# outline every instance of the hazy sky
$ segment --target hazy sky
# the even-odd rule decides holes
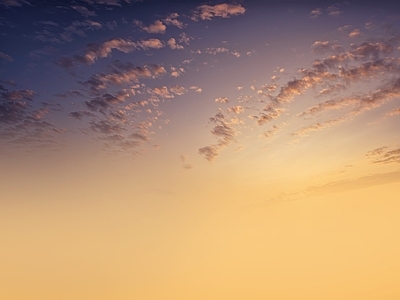
[[[0,266],[0,299],[22,299],[150,299],[398,299],[400,294],[398,285],[400,241],[400,167],[400,3],[396,1],[219,1],[85,0],[63,1],[0,0]]]

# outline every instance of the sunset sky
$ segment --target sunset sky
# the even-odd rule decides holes
[[[0,299],[15,300],[106,300],[213,299],[217,300],[362,299],[400,299],[400,134],[400,1],[224,1],[86,0],[64,1],[0,0]]]

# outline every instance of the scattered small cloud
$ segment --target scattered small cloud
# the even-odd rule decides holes
[[[224,103],[222,104],[228,103],[228,98],[224,97],[218,97],[220,98],[215,98],[215,102],[218,103]]]
[[[168,46],[172,49],[183,49],[185,48],[181,45],[177,44],[175,38],[170,38],[167,42]]]
[[[323,13],[321,8],[315,8],[317,9],[313,9],[310,13],[310,18],[315,18],[313,19],[317,18],[323,14]]]
[[[361,31],[359,29],[355,29],[349,33],[349,37],[353,38],[356,37],[360,36],[361,35]]]
[[[197,93],[201,93],[202,92],[202,88],[201,88],[197,86],[192,86],[188,89],[193,90]]]
[[[200,19],[203,20],[210,20],[215,17],[230,18],[228,17],[244,14],[246,10],[241,4],[233,4],[221,3],[223,4],[211,5],[204,5],[198,6],[196,10],[192,16],[192,20],[196,21]]]

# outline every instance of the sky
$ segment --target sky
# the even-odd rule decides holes
[[[80,0],[66,1],[0,0],[0,266],[0,299],[28,299],[35,300],[216,299],[220,300],[261,299],[399,299],[400,245],[400,138],[400,3],[396,1],[264,1],[248,0],[226,1]]]

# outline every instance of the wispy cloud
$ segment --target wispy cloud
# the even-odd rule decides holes
[[[6,7],[18,7],[24,5],[22,4],[26,4],[30,5],[30,2],[29,2],[25,0],[1,0],[0,3],[2,5]]]
[[[225,117],[221,110],[217,114],[209,119],[211,124],[215,125],[214,126],[211,131],[211,133],[217,140],[217,144],[212,145],[203,147],[199,149],[199,154],[204,155],[207,160],[211,162],[219,155],[219,151],[223,148],[228,146],[232,143],[236,141],[237,129],[236,131],[235,124],[236,124],[235,120],[230,120]]]
[[[114,49],[118,50],[122,52],[127,53],[140,49],[140,50],[155,49],[160,49],[165,45],[158,39],[148,39],[135,42],[127,39],[116,38],[105,42],[101,44],[91,44],[87,45],[86,50],[84,55],[76,55],[69,57],[63,57],[58,60],[58,65],[64,68],[70,68],[78,64],[82,64],[89,65],[93,64],[100,58],[105,58],[109,56]]]
[[[72,8],[81,14],[86,17],[95,16],[96,16],[96,13],[94,11],[90,11],[89,9],[84,6],[78,5],[74,5],[70,7]]]
[[[400,115],[400,108],[395,108],[393,109],[388,112],[387,113],[388,116],[393,116]]]
[[[49,25],[53,27],[52,29],[46,28],[40,31],[36,31],[32,37],[34,39],[45,43],[58,44],[63,44],[68,42],[72,42],[76,36],[81,37],[86,37],[88,31],[93,31],[102,28],[102,24],[98,22],[90,20],[86,20],[82,21],[74,20],[70,25],[63,28],[61,32],[54,31],[54,24],[49,24],[47,21],[47,24],[42,22],[41,24],[45,25]]]
[[[1,52],[0,53],[0,60],[4,60],[10,62],[11,62],[15,60],[9,55],[5,53]]]
[[[111,84],[114,85],[120,85],[134,83],[138,83],[140,78],[156,78],[163,75],[167,73],[164,67],[159,65],[143,66],[144,67],[134,66],[131,62],[123,63],[119,61],[114,61],[109,68],[109,72],[105,73],[99,73],[91,76],[88,80],[83,83],[84,85],[89,87],[92,92],[97,93],[101,91],[107,89],[105,88]]]
[[[136,1],[134,0],[79,0],[81,1],[91,5],[99,5],[116,6],[120,6],[124,3],[130,3]]]
[[[400,163],[400,148],[392,150],[389,150],[388,147],[382,147],[375,149],[366,153],[366,156],[372,159],[372,163],[381,163],[385,164],[392,163]]]

